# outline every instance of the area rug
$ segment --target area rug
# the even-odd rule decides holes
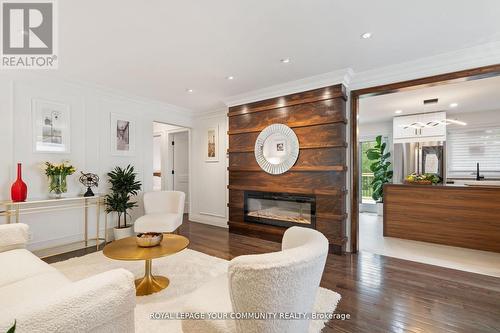
[[[136,332],[182,332],[180,321],[172,320],[150,320],[150,314],[154,312],[181,312],[186,296],[210,279],[227,272],[228,261],[192,250],[187,249],[175,255],[153,260],[153,273],[166,276],[170,279],[170,285],[164,290],[158,293],[147,296],[137,297],[137,304],[135,312]],[[52,264],[56,268],[72,281],[76,281],[114,268],[124,268],[132,272],[136,278],[144,275],[144,261],[123,261],[113,260],[105,257],[102,251]],[[320,287],[316,297],[314,312],[323,313],[333,313],[341,297],[338,293]],[[320,332],[325,323],[321,320],[311,321],[310,332]]]

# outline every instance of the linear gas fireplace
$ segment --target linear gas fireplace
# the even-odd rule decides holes
[[[316,202],[314,196],[295,195],[291,194],[249,191],[245,191],[244,200],[244,220],[248,222],[252,222],[280,226],[286,227],[297,226],[315,228],[316,220]]]

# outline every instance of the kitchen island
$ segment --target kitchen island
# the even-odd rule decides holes
[[[392,237],[440,244],[496,252],[500,252],[500,187],[490,186],[438,185],[385,184],[384,189],[384,221],[383,229],[384,237]]]

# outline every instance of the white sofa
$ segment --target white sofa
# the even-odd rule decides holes
[[[237,257],[230,261],[227,275],[220,276],[209,282],[191,294],[185,303],[184,312],[199,313],[217,312],[224,313],[242,313],[246,312],[255,313],[311,313],[324,268],[328,250],[328,241],[322,233],[312,229],[297,227],[292,227],[285,232],[282,242],[282,251],[278,252],[258,255],[246,255]],[[284,332],[291,333],[307,332],[309,327],[309,320],[183,320],[182,325],[184,333],[204,333],[227,332],[256,333]]]
[[[154,191],[150,192],[146,192],[143,197],[144,205],[145,215],[137,219],[134,224],[134,230],[136,233],[155,232],[167,233],[176,231],[181,225],[183,221],[183,217],[185,201],[185,193],[180,191]]]
[[[87,278],[76,282],[72,282],[54,268],[44,262],[24,248],[28,240],[28,226],[24,224],[13,224],[0,225],[0,332],[6,332],[16,319],[16,333],[28,332],[32,333],[61,332],[134,332],[135,289],[133,276],[129,271],[122,269],[116,269]]]

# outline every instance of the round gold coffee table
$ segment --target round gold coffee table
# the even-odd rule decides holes
[[[162,242],[158,246],[146,248],[137,246],[136,241],[136,237],[129,237],[112,242],[104,247],[103,254],[111,259],[132,261],[141,260],[145,260],[145,274],[143,278],[135,279],[136,293],[137,296],[149,295],[164,289],[169,285],[169,278],[162,276],[152,276],[152,259],[154,259],[170,255],[180,252],[188,246],[189,240],[183,236],[172,234],[164,234]]]

